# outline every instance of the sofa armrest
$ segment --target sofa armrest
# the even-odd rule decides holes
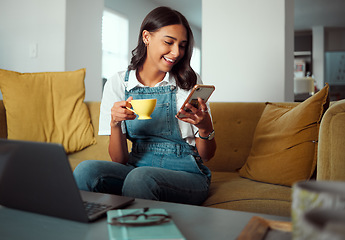
[[[345,114],[345,100],[340,100],[331,105],[325,113],[321,122],[319,134],[318,152],[317,173],[317,180],[326,180],[341,181],[345,181]]]

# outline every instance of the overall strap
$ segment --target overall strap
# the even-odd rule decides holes
[[[128,82],[129,78],[129,72],[131,71],[127,70],[126,72],[124,81],[127,82]]]

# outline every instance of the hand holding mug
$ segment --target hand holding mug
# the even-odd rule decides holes
[[[111,127],[115,127],[116,126],[120,123],[125,120],[133,120],[137,117],[136,116],[133,112],[133,111],[126,109],[131,107],[130,101],[131,102],[133,98],[131,97],[130,97],[125,101],[123,101],[115,102],[112,108],[111,109]]]

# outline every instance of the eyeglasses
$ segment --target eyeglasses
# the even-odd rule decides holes
[[[146,212],[150,209],[148,208],[143,208],[143,209],[129,214],[117,217],[112,217],[111,222],[107,222],[112,225],[125,226],[149,226],[162,224],[170,221],[171,220],[171,216],[163,214],[146,214]]]

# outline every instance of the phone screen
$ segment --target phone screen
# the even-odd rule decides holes
[[[199,104],[198,99],[191,99],[191,100],[192,101],[188,102],[196,108],[199,108]],[[185,111],[190,112],[191,112],[191,110],[187,108],[186,107]]]
[[[196,108],[199,108],[199,105],[198,98],[202,98],[206,103],[207,101],[215,89],[215,87],[211,85],[195,85],[192,90],[191,92],[182,106],[182,108],[184,108],[185,111],[190,112],[192,111],[188,108],[183,107],[185,106],[188,102]],[[184,117],[186,117],[182,114],[178,113],[177,116],[181,118]]]

